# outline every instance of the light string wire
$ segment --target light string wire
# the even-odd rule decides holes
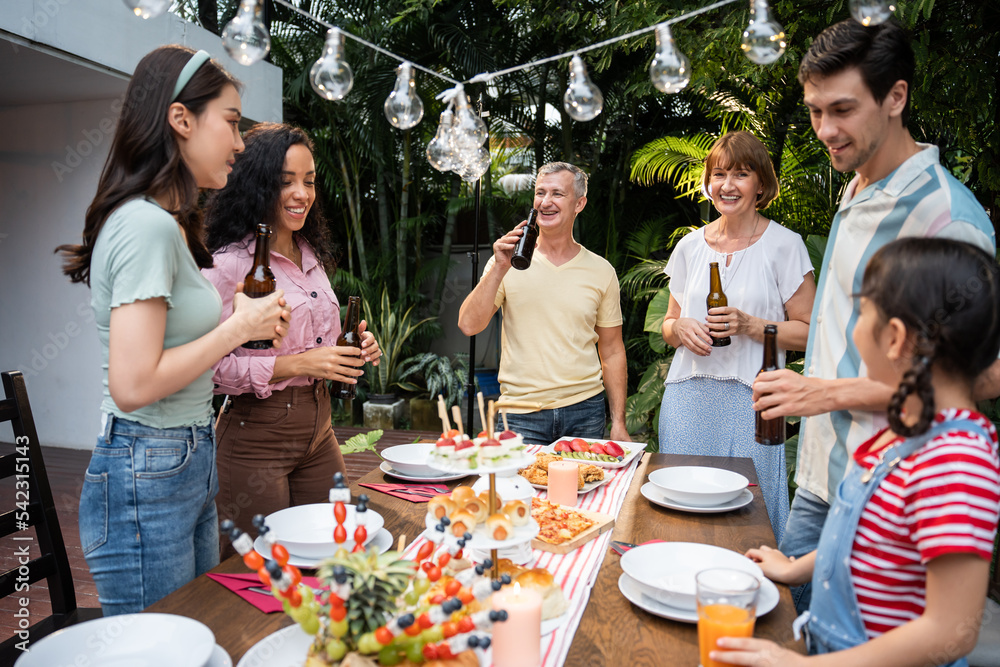
[[[502,70],[481,73],[465,81],[464,83],[488,82],[495,78],[580,54],[652,32],[659,26],[668,26],[721,7],[742,0],[719,0],[711,4],[676,17],[626,34],[614,37],[588,46]],[[461,82],[402,57],[319,18],[293,4],[288,0],[272,0],[328,28],[337,28],[344,35],[376,51],[401,62],[409,62],[414,68],[455,85]]]

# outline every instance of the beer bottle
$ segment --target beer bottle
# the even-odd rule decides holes
[[[360,320],[360,296],[349,296],[347,312],[341,333],[336,342],[336,346],[352,346],[358,349],[362,348],[361,337],[358,331]],[[332,397],[346,400],[355,399],[357,385],[337,381],[333,381],[331,392]]]
[[[257,226],[255,251],[253,264],[249,273],[245,276],[243,293],[250,298],[260,298],[272,294],[276,288],[276,281],[269,264],[271,231],[269,225],[261,223]],[[272,345],[272,339],[245,342],[242,347],[252,349],[270,349]]]
[[[718,262],[710,262],[710,291],[707,297],[707,305],[708,309],[728,306],[728,300],[722,289],[720,276]],[[731,338],[727,336],[720,338],[713,337],[712,347],[718,347],[727,346],[731,344]]]
[[[513,254],[511,258],[511,264],[515,269],[522,270],[527,269],[530,265],[533,253],[539,232],[539,230],[536,220],[537,216],[537,212],[533,207],[529,213],[526,226],[522,229],[522,235],[515,246]]]
[[[785,417],[780,417],[769,419],[763,419],[759,410],[755,414],[755,439],[757,443],[764,445],[779,445],[785,443]],[[764,326],[764,341],[763,362],[760,372],[778,370],[776,337],[777,333],[777,325],[769,324]]]

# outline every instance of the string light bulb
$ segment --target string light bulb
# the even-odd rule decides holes
[[[741,46],[747,58],[755,64],[764,65],[773,63],[783,54],[786,48],[785,34],[781,25],[771,18],[767,0],[751,0],[751,10],[749,23],[742,36]]]
[[[412,64],[404,61],[397,69],[397,77],[394,89],[389,95],[384,104],[384,112],[390,124],[399,129],[404,130],[410,129],[420,122],[424,113],[424,108],[422,100],[416,93],[415,83]]]
[[[482,120],[472,109],[462,84],[458,84],[455,88],[455,114],[453,132],[453,140],[458,151],[470,154],[475,153],[485,140],[488,134],[486,126]]]
[[[896,8],[894,4],[887,0],[850,0],[849,5],[851,15],[857,21],[866,27],[877,25],[883,23],[892,16]]]
[[[426,151],[427,158],[432,167],[442,172],[450,171],[459,166],[452,137],[452,128],[455,116],[449,107],[440,115],[439,125],[434,138],[428,144]]]
[[[222,34],[222,42],[228,54],[239,63],[246,66],[252,65],[262,59],[269,53],[271,44],[270,37],[261,17],[261,3],[256,0],[241,0],[237,14],[225,27]]]
[[[655,33],[657,49],[654,57],[649,67],[649,74],[652,82],[657,89],[664,93],[678,93],[686,87],[690,80],[690,60],[677,49],[667,24],[656,25]]]
[[[125,0],[125,4],[132,10],[135,15],[143,19],[148,19],[157,17],[164,13],[170,6],[173,0]]]
[[[353,86],[354,80],[352,69],[343,57],[343,34],[337,27],[329,28],[326,39],[323,55],[315,62],[310,70],[310,82],[316,93],[325,99],[332,101],[338,101],[344,99]]]
[[[603,109],[604,100],[601,91],[593,84],[588,75],[586,67],[580,55],[574,55],[570,63],[570,80],[563,99],[564,108],[573,119],[579,121],[589,121],[597,117]]]
[[[480,146],[477,151],[470,156],[459,168],[457,172],[464,182],[472,182],[478,179],[489,170],[491,163],[491,159],[489,151],[485,146]]]

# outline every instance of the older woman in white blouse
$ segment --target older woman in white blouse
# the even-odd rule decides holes
[[[717,141],[706,158],[703,185],[721,217],[683,238],[674,249],[664,272],[670,276],[670,304],[661,329],[664,340],[676,349],[666,382],[659,423],[660,452],[669,453],[752,457],[776,537],[780,540],[788,510],[787,476],[783,448],[755,443],[751,384],[762,363],[764,325],[776,323],[780,350],[805,350],[815,289],[810,260],[801,237],[759,213],[778,195],[778,182],[765,146],[747,132],[730,132]],[[707,310],[710,263],[718,262],[722,284],[729,306]],[[713,340],[728,337],[732,343],[724,347],[712,347]]]

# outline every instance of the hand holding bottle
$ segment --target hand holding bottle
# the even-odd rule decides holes
[[[527,220],[521,222],[499,239],[493,244],[494,258],[495,266],[505,270],[511,268],[511,260],[516,246],[521,238],[523,233],[523,229],[527,224]]]
[[[244,286],[241,281],[237,285],[233,303],[233,313],[230,319],[238,328],[239,336],[244,342],[262,340],[270,341],[274,348],[280,348],[282,338],[287,334],[291,313],[284,298],[284,291],[279,289],[265,297],[251,298],[243,294]]]

